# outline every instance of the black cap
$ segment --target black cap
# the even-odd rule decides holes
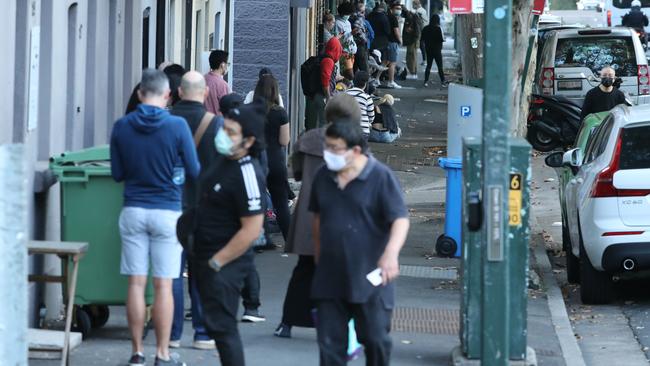
[[[225,115],[230,110],[238,107],[243,104],[244,100],[239,94],[235,93],[231,93],[224,96],[219,100],[219,105],[221,113]]]
[[[240,124],[243,137],[255,137],[255,143],[249,150],[250,155],[257,157],[265,146],[265,130],[266,112],[264,104],[257,100],[252,103],[250,104],[242,104],[236,107],[230,109],[226,112],[224,112],[224,116],[229,119],[233,120]]]
[[[368,72],[361,70],[360,70],[355,73],[353,81],[355,87],[361,87],[367,84],[369,80],[369,76]]]
[[[260,80],[264,75],[273,75],[271,70],[270,69],[266,67],[262,67],[260,70],[259,75]]]

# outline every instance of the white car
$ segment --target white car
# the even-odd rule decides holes
[[[605,6],[605,5],[604,1],[598,0],[581,0],[576,3],[576,5],[578,10],[595,10],[599,12],[602,12]]]
[[[568,276],[579,277],[581,299],[585,304],[606,303],[610,301],[613,293],[612,275],[622,273],[650,269],[650,106],[615,107],[594,132],[584,151],[577,149],[570,150],[563,154],[560,165],[569,166],[577,173],[564,187],[567,225],[570,233],[570,250],[567,254],[567,266]]]

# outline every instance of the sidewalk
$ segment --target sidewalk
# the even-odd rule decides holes
[[[393,343],[392,365],[401,366],[423,366],[450,365],[452,348],[459,345],[459,312],[460,298],[458,274],[460,266],[459,259],[438,258],[433,254],[435,238],[443,232],[445,175],[443,170],[437,167],[437,157],[444,156],[446,149],[446,89],[441,89],[434,75],[434,85],[426,90],[421,87],[422,81],[400,81],[405,88],[398,90],[380,90],[393,94],[397,99],[395,106],[404,136],[393,144],[371,144],[372,153],[395,171],[405,192],[411,219],[411,230],[401,257],[401,276],[397,281],[397,292],[392,331]],[[296,260],[295,256],[287,256],[279,250],[257,255],[256,260],[262,283],[262,313],[267,316],[267,322],[255,324],[242,323],[240,327],[248,365],[285,366],[319,364],[315,330],[294,328],[292,339],[281,339],[273,336],[273,331],[279,322],[287,283]],[[71,365],[124,365],[130,353],[130,344],[124,307],[111,307],[111,319],[105,327],[98,329],[71,354]],[[565,365],[560,344],[551,319],[551,313],[543,291],[530,291],[528,311],[528,344],[536,350],[538,365]],[[191,349],[192,333],[191,322],[185,322],[185,330],[182,341],[183,348],[177,351],[188,365],[218,365],[216,351],[200,351]],[[149,364],[153,363],[155,348],[155,335],[151,331],[145,342],[145,351]],[[58,361],[30,360],[31,365],[58,365]],[[363,356],[350,365],[364,365]]]

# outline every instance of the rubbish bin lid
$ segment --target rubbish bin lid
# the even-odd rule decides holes
[[[462,159],[458,158],[439,158],[438,163],[439,161],[439,166],[444,169],[462,169]]]
[[[66,152],[54,157],[50,158],[50,169],[58,178],[62,182],[87,182],[90,175],[100,175],[105,176],[111,174],[110,163],[110,152],[108,144],[72,152]]]

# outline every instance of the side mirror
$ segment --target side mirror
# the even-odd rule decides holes
[[[559,168],[563,167],[563,153],[561,152],[554,152],[546,157],[545,160],[545,164],[550,167],[555,168]]]
[[[570,167],[575,175],[582,164],[583,157],[582,152],[580,148],[575,148],[565,152],[562,158],[562,165]]]

